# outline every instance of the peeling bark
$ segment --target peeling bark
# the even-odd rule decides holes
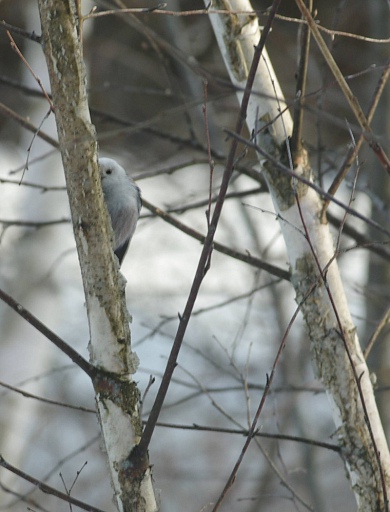
[[[81,45],[81,22],[77,8],[78,3],[73,0],[39,0],[43,45],[49,72],[60,147],[65,172],[73,225],[83,281],[89,324],[91,361],[97,369],[94,381],[99,419],[118,510],[123,511],[151,512],[157,510],[148,461],[143,461],[139,468],[129,468],[128,462],[131,451],[139,441],[142,427],[139,415],[139,392],[130,375],[136,371],[137,359],[130,349],[129,315],[125,303],[125,282],[119,273],[112,249],[112,231],[103,198],[97,159],[97,146],[95,130],[90,119],[86,90],[86,78]]]
[[[285,174],[269,162],[260,159],[285,239],[292,274],[292,280],[311,342],[314,367],[326,390],[332,408],[338,442],[342,448],[342,455],[348,469],[353,489],[361,512],[371,510],[389,510],[386,498],[390,491],[390,456],[376,404],[368,369],[361,350],[355,327],[352,321],[334,253],[333,241],[327,224],[321,221],[322,201],[314,190]],[[290,167],[285,148],[287,138],[291,135],[292,123],[289,113],[280,114],[279,106],[285,105],[280,88],[267,55],[264,51],[253,88],[264,97],[253,96],[248,110],[246,121],[250,133],[271,121],[276,120],[258,135],[257,144],[271,155]],[[244,88],[254,49],[260,38],[260,33],[256,17],[248,15],[213,15],[209,16],[233,85]],[[233,11],[253,11],[252,5],[246,0],[213,0],[214,9],[229,9]],[[295,163],[295,173],[308,178],[312,177],[307,155],[301,155],[301,160]]]

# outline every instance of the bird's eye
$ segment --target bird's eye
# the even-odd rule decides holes
[[[112,170],[111,169],[107,169],[109,170],[106,170],[106,174],[111,175],[112,174]]]

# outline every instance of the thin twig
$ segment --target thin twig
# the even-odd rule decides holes
[[[258,291],[265,289],[280,283],[282,281],[278,279],[256,287],[249,291],[231,298],[222,301],[215,304],[210,305],[210,306],[193,310],[192,315],[193,317],[198,316],[205,313],[208,313],[213,310],[222,308],[235,302],[242,300],[242,299],[254,296]],[[153,337],[156,333],[161,332],[161,328],[171,321],[177,320],[177,315],[171,316],[164,316],[162,320],[148,333],[145,335],[135,343],[133,343],[133,346],[136,347],[142,343],[147,339]]]
[[[356,170],[354,178],[352,184],[352,188],[351,193],[349,196],[348,207],[350,207],[352,203],[355,199],[355,194],[357,181],[359,174],[360,169],[358,155],[356,152]],[[339,227],[337,239],[335,245],[335,255],[340,251],[341,238],[343,231],[348,215],[345,210],[344,215]],[[353,135],[352,131],[349,129],[351,139],[351,143],[352,147],[356,147],[356,142]]]
[[[330,199],[335,204],[355,217],[360,219],[367,224],[388,236],[390,236],[390,231],[384,227],[353,209],[347,206],[341,201],[330,195],[320,187],[308,179],[296,173],[283,164],[269,153],[259,146],[244,137],[226,129],[224,131],[233,138],[235,138],[239,141],[246,144],[255,150],[269,161],[276,168],[293,178],[303,183],[317,192],[321,197]]]
[[[4,382],[0,381],[0,386],[22,395],[23,397],[28,398],[34,399],[46,404],[58,406],[63,408],[67,408],[75,410],[80,412],[84,412],[96,414],[96,410],[87,408],[80,406],[76,406],[44,398],[20,389],[10,385]]]
[[[26,187],[35,188],[41,190],[43,194],[44,193],[50,191],[62,191],[62,192],[66,191],[66,187],[64,186],[48,186],[24,181],[20,184],[20,180],[14,180],[0,177],[0,183],[15,185],[22,185]]]
[[[184,17],[200,15],[231,15],[268,16],[268,9],[263,11],[259,10],[235,10],[213,9],[209,9],[204,9],[188,10],[178,11],[154,9],[152,10],[153,14],[164,15],[178,17]],[[390,42],[390,38],[374,38],[348,32],[330,29],[319,24],[317,28],[334,38],[337,36],[349,38],[380,44],[387,44]],[[140,12],[144,8],[130,8],[128,9],[124,9],[101,11],[97,12],[93,11],[84,17],[84,19],[88,19],[105,16],[130,13],[135,14]],[[306,21],[301,19],[278,14],[274,17],[279,20],[302,25],[306,24]]]
[[[69,489],[68,489],[62,474],[60,471],[59,475],[63,484],[64,488],[66,492],[66,495],[70,497],[74,486],[76,483],[82,471],[86,466],[88,462],[86,462],[88,461],[84,462],[81,468],[82,469],[80,469],[76,471],[76,475]],[[71,503],[70,506],[71,508]]]
[[[185,205],[181,206],[170,207],[166,209],[166,213],[176,213],[181,214],[189,211],[195,209],[200,208],[204,206],[208,206],[210,202],[209,197],[192,203],[186,203]],[[266,191],[261,187],[257,187],[252,189],[241,191],[227,193],[225,199],[240,198],[245,198],[248,196],[253,195],[257,196]],[[217,199],[215,195],[211,197],[211,203],[215,203]],[[1,177],[0,180],[1,183]]]
[[[240,466],[242,462],[256,431],[256,427],[266,400],[270,391],[277,367],[279,363],[282,352],[283,351],[290,331],[300,310],[301,306],[300,304],[296,309],[292,317],[286,330],[274,360],[270,375],[267,375],[266,385],[250,428],[247,434],[246,440],[242,449],[239,457],[235,464],[233,469],[221,493],[212,510],[212,512],[216,512],[220,507],[221,504],[227,493],[233,484]],[[307,294],[308,297],[314,288],[312,287]]]
[[[62,224],[71,222],[69,218],[64,218],[55,220],[47,221],[28,221],[22,220],[16,221],[18,220],[0,219],[0,224],[2,224],[6,227],[14,226],[25,227],[31,227],[39,229],[40,228],[55,225]]]
[[[215,250],[231,257],[249,264],[257,268],[263,269],[275,276],[284,280],[290,280],[290,273],[282,269],[250,255],[249,253],[245,254],[227,247],[217,242],[213,242],[214,251]],[[176,227],[190,236],[198,240],[203,244],[206,244],[207,237],[179,221],[177,219],[151,204],[148,200],[143,199],[143,206],[170,224]]]
[[[50,111],[54,112],[54,106],[42,83],[40,79],[35,73],[25,58],[15,42],[10,32],[10,31],[7,30],[7,35],[10,40],[11,46],[12,48],[17,54],[28,69],[31,74],[35,80],[38,84],[44,96],[48,102],[50,107]]]
[[[208,207],[206,211],[207,225],[208,229],[210,226],[210,222],[212,199],[213,181],[213,177],[215,164],[212,158],[211,149],[210,135],[208,121],[207,112],[208,90],[207,88],[208,84],[207,80],[204,80],[204,99],[203,112],[205,128],[206,139],[207,151],[209,166],[209,188]]]
[[[340,87],[363,131],[364,137],[388,174],[390,174],[390,162],[382,147],[374,137],[369,122],[364,113],[356,97],[352,92],[321,35],[315,22],[303,0],[295,0],[297,5],[301,12],[305,17],[319,48],[329,67]]]
[[[27,154],[25,164],[22,171],[22,175],[20,179],[20,183],[22,183],[24,178],[25,172],[30,169],[29,168],[29,164],[31,152],[33,145],[38,134],[41,128],[52,112],[52,111],[50,108],[42,119],[35,132],[34,133],[30,143],[27,149]]]
[[[67,462],[74,458],[75,456],[79,455],[99,440],[100,434],[97,435],[82,445],[75,449],[59,461],[41,478],[41,482],[45,482],[63,466]],[[26,502],[28,498],[35,490],[35,487],[25,493],[16,495],[17,494],[7,489],[5,490],[17,496],[17,501],[8,504],[8,509],[10,509],[15,505],[21,501]],[[33,501],[29,498],[28,503],[30,503]],[[0,510],[4,510],[1,507]]]
[[[357,155],[364,140],[364,137],[362,133],[356,143],[356,144],[351,147],[342,165],[340,170],[337,174],[328,190],[329,195],[334,195],[344,179]],[[390,60],[389,58],[383,71],[372,99],[367,115],[367,120],[369,124],[371,124],[378,105],[386,84],[390,75]],[[323,217],[330,203],[330,199],[327,199],[324,204],[322,213]]]
[[[230,414],[221,406],[217,403],[202,383],[194,374],[182,367],[180,367],[181,371],[187,374],[197,385],[200,390],[201,390],[202,394],[207,396],[212,406],[227,420],[235,425],[240,428],[241,424]]]
[[[216,230],[218,225],[230,179],[233,172],[238,144],[238,140],[234,138],[231,142],[231,146],[218,197],[195,275],[184,311],[180,318],[179,325],[164,375],[139,445],[137,450],[141,457],[146,453],[167,392],[176,365],[177,359],[196,299],[204,277],[206,267],[210,260]],[[240,134],[245,122],[247,109],[257,69],[264,45],[272,24],[273,18],[271,11],[269,18],[261,36],[259,44],[255,49],[253,60],[249,73],[236,126],[236,133]],[[273,5],[278,5],[281,0],[277,0]],[[274,13],[278,9],[273,9]]]
[[[296,99],[294,103],[293,130],[290,143],[291,149],[294,159],[300,152],[302,148],[302,140],[301,142],[302,134],[303,116],[302,99],[306,93],[307,72],[310,46],[310,30],[306,24],[301,27],[301,45],[298,66],[296,86]],[[307,0],[309,4],[309,10],[312,11],[312,0]]]
[[[260,445],[259,441],[256,438],[255,442],[258,447],[270,466],[272,470],[280,481],[281,486],[282,486],[289,490],[292,496],[291,500],[299,501],[309,512],[315,512],[312,506],[309,505],[304,499],[289,483],[284,475],[267,451],[264,447]],[[298,510],[298,508],[295,503],[295,510]],[[285,471],[287,469],[284,467]]]
[[[59,147],[58,141],[57,141],[41,130],[37,130],[37,127],[31,123],[28,119],[21,116],[7,106],[0,102],[0,113],[15,121],[21,126],[32,132],[37,134],[41,139],[45,141],[49,144],[58,149]]]
[[[273,439],[289,441],[301,443],[330,450],[340,454],[341,448],[335,444],[327,443],[306,438],[281,434],[276,434],[258,431],[254,431],[253,437]],[[161,427],[184,430],[201,431],[220,433],[241,435],[247,437],[249,432],[248,430],[242,429],[233,429],[216,427],[204,426],[197,424],[188,425],[159,422],[158,421],[157,426]]]
[[[385,243],[389,244],[390,240],[386,242],[375,242],[371,241],[368,237],[356,230],[354,227],[347,223],[343,224],[343,235],[352,238],[357,244],[354,248],[362,248],[367,249],[376,254],[380,256],[390,262],[390,250],[383,246]],[[342,221],[335,216],[331,213],[327,211],[327,218],[330,224],[334,226],[339,229]]]
[[[34,32],[29,32],[19,27],[17,27],[5,22],[4,20],[0,20],[0,28],[10,32],[14,34],[20,35],[24,37],[40,44],[41,44],[41,36],[36,35]]]
[[[365,359],[367,359],[375,343],[383,329],[389,322],[390,320],[390,305],[386,310],[381,319],[379,323],[371,337],[364,351],[364,355]]]
[[[68,503],[79,507],[80,508],[89,512],[104,512],[103,510],[92,506],[85,503],[59,491],[49,486],[41,481],[26,473],[20,470],[14,466],[10,464],[0,455],[0,466],[8,470],[18,476],[31,483],[44,493],[55,496],[60,499]]]

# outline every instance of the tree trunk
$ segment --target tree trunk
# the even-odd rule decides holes
[[[266,52],[263,51],[253,89],[263,97],[252,96],[252,103],[248,109],[246,121],[250,134],[254,130],[258,133],[256,143],[259,148],[272,156],[273,160],[264,161],[264,156],[259,154],[263,169],[280,223],[287,249],[297,301],[302,312],[311,341],[315,371],[325,386],[332,409],[338,439],[351,480],[360,511],[377,510],[388,510],[387,495],[390,490],[390,456],[376,404],[369,373],[350,314],[336,260],[333,242],[327,222],[320,219],[323,203],[316,191],[280,169],[279,162],[292,169],[285,147],[292,130],[292,122],[288,112],[280,115],[285,106],[281,91]],[[210,19],[233,84],[240,90],[244,89],[255,47],[259,43],[260,35],[257,18],[244,15],[212,15]],[[229,9],[233,11],[254,11],[247,0],[214,0],[213,9]],[[307,155],[302,151],[294,165],[295,174],[311,181],[312,175]]]
[[[89,324],[91,361],[97,369],[93,382],[96,394],[98,412],[117,506],[120,511],[148,512],[157,510],[148,461],[144,459],[136,472],[128,464],[128,456],[139,441],[141,430],[141,421],[139,415],[139,391],[130,376],[136,369],[136,357],[130,350],[129,315],[126,308],[123,277],[119,274],[111,247],[112,232],[103,198],[97,160],[97,145],[94,127],[91,123],[85,86],[86,82],[81,43],[82,38],[80,14],[77,9],[80,3],[73,0],[39,0],[43,45],[49,71],[57,127],[69,198],[74,231],[83,280]]]

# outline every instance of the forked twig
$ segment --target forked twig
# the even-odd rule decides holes
[[[233,484],[240,466],[252,440],[255,435],[258,421],[266,400],[270,391],[275,374],[276,369],[279,363],[282,352],[286,344],[287,338],[294,322],[299,312],[300,313],[301,303],[296,309],[288,325],[274,360],[270,375],[267,375],[266,385],[256,412],[246,438],[244,445],[231,473],[221,493],[212,510],[212,512],[217,512],[227,493]],[[317,284],[315,282],[314,284],[307,293],[305,299],[311,294]]]
[[[46,484],[32,476],[20,470],[14,466],[10,464],[0,455],[0,466],[8,470],[18,476],[31,483],[44,493],[55,496],[60,499],[70,504],[77,506],[83,510],[90,512],[104,512],[103,510],[92,506],[61,492]]]

